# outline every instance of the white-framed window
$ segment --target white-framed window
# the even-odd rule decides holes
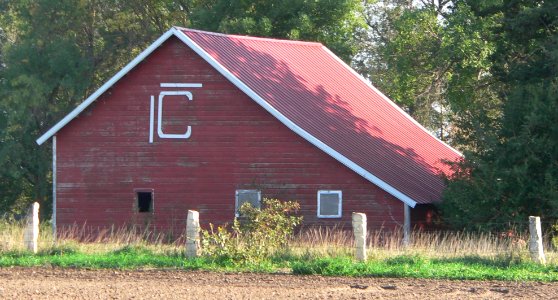
[[[320,190],[317,194],[317,216],[320,218],[341,218],[342,214],[342,191],[338,190]]]
[[[235,205],[235,216],[238,217],[240,216],[239,211],[240,207],[246,202],[250,203],[253,207],[257,208],[261,208],[261,191],[257,190],[236,190]]]

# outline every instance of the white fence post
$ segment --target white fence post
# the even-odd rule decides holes
[[[356,257],[358,261],[366,261],[367,257],[366,246],[367,224],[367,219],[365,213],[352,213],[352,223],[355,241],[356,251]]]
[[[532,260],[537,263],[546,264],[546,261],[543,249],[542,238],[542,232],[540,220],[540,217],[530,216],[529,219],[529,229],[530,235],[529,246],[529,250]]]
[[[28,213],[26,217],[26,226],[24,232],[24,245],[26,249],[33,252],[33,253],[37,253],[38,240],[39,232],[39,207],[40,205],[35,201],[30,208]]]
[[[200,248],[200,239],[199,232],[200,234],[199,216],[199,212],[193,210],[189,210],[188,213],[186,231],[186,257],[190,258],[199,256]]]

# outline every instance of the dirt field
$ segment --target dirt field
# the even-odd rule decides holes
[[[286,275],[236,274],[200,272],[152,270],[134,271],[56,269],[42,268],[0,268],[0,299],[153,299],[166,299],[170,298],[187,299],[357,299],[449,299],[478,298],[482,299],[509,298],[558,299],[558,283],[473,281],[355,278]]]

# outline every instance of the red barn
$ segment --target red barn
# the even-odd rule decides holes
[[[444,184],[440,174],[451,172],[444,162],[461,158],[459,153],[435,137],[320,43],[292,41],[220,34],[174,27],[163,35],[82,103],[37,140],[39,145],[52,138],[53,154],[54,222],[58,227],[86,223],[92,226],[148,224],[164,230],[182,230],[188,209],[199,210],[201,222],[223,223],[232,221],[239,205],[248,201],[258,206],[263,197],[299,201],[306,225],[349,225],[352,212],[366,212],[370,228],[393,228],[410,222],[410,209],[440,200]]]

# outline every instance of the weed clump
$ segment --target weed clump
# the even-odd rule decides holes
[[[240,209],[240,217],[235,219],[230,229],[225,226],[220,226],[216,228],[210,223],[210,230],[202,230],[202,250],[204,255],[222,260],[229,260],[240,263],[256,263],[270,257],[279,250],[285,249],[288,239],[293,233],[294,229],[301,223],[302,217],[293,215],[299,210],[300,206],[297,202],[291,201],[283,202],[276,199],[271,199],[263,198],[263,209],[253,207],[250,203],[243,204]]]

